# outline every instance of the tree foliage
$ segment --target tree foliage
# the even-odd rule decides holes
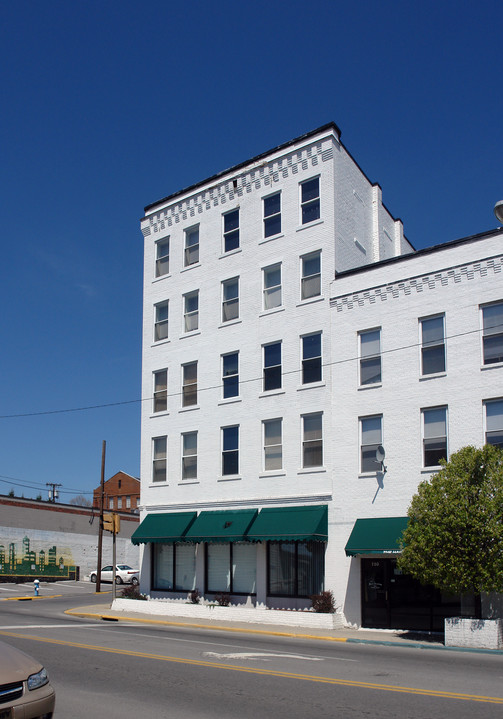
[[[90,507],[92,506],[92,502],[84,496],[82,495],[77,495],[70,500],[69,503],[71,505],[86,507]]]
[[[414,577],[424,584],[431,584],[439,589],[456,594],[490,592],[503,590],[503,451],[493,446],[487,445],[480,449],[469,445],[453,454],[449,462],[443,462],[443,468],[429,480],[421,483],[408,511],[409,523],[402,537],[403,552],[397,562],[400,569]]]

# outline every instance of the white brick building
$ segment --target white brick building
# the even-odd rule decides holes
[[[145,240],[143,368],[142,405],[141,525],[135,540],[143,546],[141,588],[152,596],[185,597],[195,586],[208,597],[228,591],[235,602],[252,602],[259,606],[309,607],[308,596],[324,587],[332,590],[348,622],[360,623],[360,559],[347,560],[344,549],[356,519],[404,516],[410,497],[421,478],[421,408],[448,407],[449,433],[454,422],[469,423],[449,398],[466,384],[467,357],[451,358],[450,339],[447,372],[418,380],[418,318],[445,313],[444,340],[464,318],[451,319],[447,308],[475,307],[476,321],[480,320],[479,302],[498,300],[496,262],[487,270],[463,270],[469,257],[477,263],[496,251],[497,235],[414,254],[401,225],[382,205],[380,187],[371,184],[340,142],[338,127],[330,124],[148,206],[141,226]],[[359,473],[359,417],[374,418],[363,426],[366,441],[386,446],[388,471],[383,480],[376,471]],[[485,385],[501,377],[500,371],[482,372],[483,381],[469,384],[475,403],[495,396]],[[466,430],[449,437],[449,449],[482,439],[482,424],[475,438],[473,415]],[[425,337],[437,338],[440,324],[436,321],[424,324]],[[363,388],[358,377],[360,343],[363,348]],[[376,442],[376,415],[382,415],[380,442]],[[437,427],[439,414],[428,415],[429,426]],[[482,258],[478,248],[487,242],[492,245]],[[438,364],[441,350],[429,352]],[[408,371],[398,371],[403,357]],[[381,363],[382,379],[374,381]],[[480,325],[474,334],[480,346]]]

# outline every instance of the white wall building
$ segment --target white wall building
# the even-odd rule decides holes
[[[472,364],[465,353],[455,360],[456,340],[449,340],[448,365],[433,378],[420,376],[418,342],[437,342],[441,327],[444,340],[467,319],[451,316],[474,305],[477,323],[480,319],[479,304],[498,300],[495,260],[489,271],[462,269],[470,257],[477,265],[497,249],[498,235],[416,253],[403,235],[402,224],[383,207],[380,188],[369,181],[341,143],[338,127],[332,123],[148,206],[141,225],[145,241],[143,353],[143,398],[142,424],[141,525],[134,540],[143,546],[141,586],[151,596],[185,597],[195,586],[208,597],[228,591],[235,602],[252,602],[259,606],[309,607],[309,594],[332,588],[347,621],[360,624],[360,559],[347,559],[344,549],[357,518],[403,517],[418,481],[424,476],[421,463],[422,422],[437,430],[443,408],[449,429],[448,450],[483,440],[483,429],[474,437],[474,417],[452,436],[452,428],[463,416],[462,404],[452,402],[450,393],[470,384],[470,400],[478,403],[482,418],[482,400],[499,396],[486,385],[502,377],[498,370],[480,371],[483,380],[469,384],[464,373]],[[383,480],[375,470],[361,472],[358,462],[361,427],[368,445],[384,444],[389,468]],[[431,344],[431,362],[441,362],[440,349]],[[480,325],[472,338],[480,351]],[[484,242],[492,245],[482,257],[477,256]]]

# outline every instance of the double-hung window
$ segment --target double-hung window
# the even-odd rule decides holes
[[[499,399],[485,402],[486,420],[485,443],[493,445],[503,449],[503,399]]]
[[[207,578],[206,591],[210,593],[223,592],[234,594],[254,594],[256,590],[256,544],[243,542],[241,543],[206,543],[206,556]]]
[[[193,432],[189,432],[182,434],[182,479],[197,479],[197,431]]]
[[[234,352],[222,356],[222,375],[223,397],[225,399],[238,396],[239,394],[239,352]]]
[[[170,544],[152,543],[153,561],[153,574],[152,589],[163,591],[190,591],[195,588],[196,580],[196,545],[188,543],[176,543]]]
[[[302,457],[302,464],[303,468],[319,467],[323,466],[323,449],[322,426],[322,413],[313,413],[302,416],[303,428]]]
[[[503,302],[489,305],[482,307],[483,335],[483,364],[485,365],[503,362]]]
[[[314,221],[320,218],[320,201],[319,178],[314,178],[301,183],[301,222],[303,225]]]
[[[239,221],[239,208],[227,213],[223,217],[224,227],[223,236],[224,252],[226,253],[239,248],[240,244]]]
[[[423,376],[433,374],[445,372],[446,363],[445,360],[445,343],[444,320],[444,315],[439,315],[434,317],[427,317],[420,320],[421,330],[421,372]]]
[[[167,436],[154,437],[152,441],[152,482],[165,482],[167,478]]]
[[[438,466],[441,459],[447,459],[447,407],[437,407],[439,408],[422,409],[423,427],[423,466],[426,467]]]
[[[169,301],[165,301],[155,305],[154,337],[154,341],[160,341],[168,338]]]
[[[359,346],[360,358],[359,362],[360,374],[360,386],[375,384],[381,382],[381,329],[374,329],[359,332]]]
[[[185,230],[185,241],[184,266],[186,267],[199,263],[199,226],[197,226],[192,228]]]
[[[197,404],[197,362],[192,362],[182,366],[182,406],[185,407],[191,406]]]
[[[301,257],[301,301],[309,298],[321,295],[321,252],[317,251],[308,254]]]
[[[230,321],[239,318],[239,278],[236,277],[222,282],[222,322]]]
[[[169,238],[158,241],[155,246],[156,250],[155,271],[155,278],[160,277],[165,275],[169,273]]]
[[[282,470],[282,418],[263,421],[264,460],[264,471]]]
[[[263,298],[264,310],[269,310],[281,306],[282,302],[281,271],[281,265],[280,263],[273,265],[263,268]]]
[[[199,307],[199,290],[194,291],[184,295],[184,332],[190,332],[198,329]]]
[[[310,541],[271,542],[267,542],[267,594],[274,596],[307,597],[321,593],[324,583],[324,561],[326,544],[324,542]]]
[[[274,343],[268,344],[263,347],[264,355],[263,382],[263,391],[268,391],[282,388],[282,382],[281,348],[281,342],[276,342]]]
[[[153,373],[153,412],[155,413],[162,412],[167,410],[167,370],[160,370]]]
[[[320,382],[322,378],[322,334],[319,332],[302,337],[302,384],[307,384],[315,382]]]
[[[237,475],[239,472],[239,425],[233,425],[235,426],[223,427],[222,430],[222,476],[233,475]]]
[[[267,238],[281,233],[281,197],[280,193],[277,193],[268,197],[264,198],[264,237]]]
[[[381,464],[377,457],[377,449],[382,443],[382,415],[374,415],[376,416],[365,417],[360,419],[360,431],[361,435],[360,452],[360,467],[362,473],[376,472],[381,468]]]

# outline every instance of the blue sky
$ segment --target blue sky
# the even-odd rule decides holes
[[[256,0],[252,3],[130,1],[20,0],[0,5],[1,154],[0,161],[2,227],[0,393],[0,493],[46,497],[46,482],[61,483],[61,502],[99,485],[102,439],[107,441],[106,477],[121,469],[139,477],[142,265],[142,238],[138,224],[145,205],[332,120],[341,128],[343,142],[372,181],[380,183],[387,208],[403,220],[407,237],[418,249],[497,227],[491,207],[503,197],[503,99],[502,86],[503,4],[499,1],[344,2],[321,0],[280,2]]]

